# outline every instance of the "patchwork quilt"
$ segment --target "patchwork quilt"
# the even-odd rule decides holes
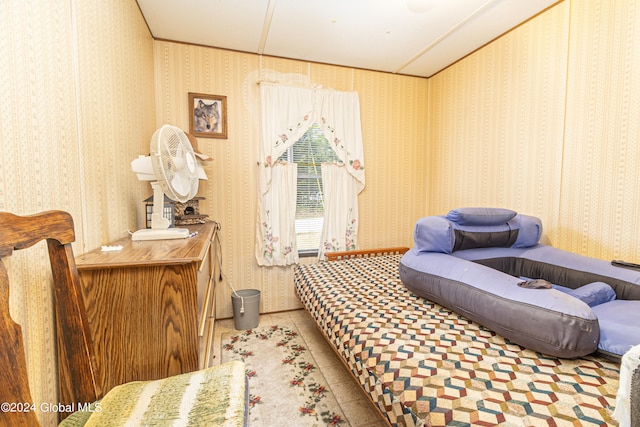
[[[393,426],[488,426],[499,425],[522,426],[616,426],[613,414],[619,382],[619,365],[597,356],[589,356],[578,359],[561,359],[550,357],[525,349],[478,325],[434,303],[412,294],[400,281],[398,271],[401,254],[377,257],[352,259],[296,266],[295,285],[298,296],[325,336],[358,380],[360,385]]]

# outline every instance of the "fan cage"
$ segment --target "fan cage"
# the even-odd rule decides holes
[[[174,160],[179,157],[182,150],[186,152],[185,157],[188,156],[196,164],[195,156],[190,142],[185,133],[181,129],[171,125],[165,125],[154,133],[151,143],[151,150],[152,166],[157,177],[157,181],[162,189],[163,193],[172,199],[183,203],[191,199],[196,195],[198,187],[198,181],[197,172],[194,174],[189,174],[184,167],[178,168]],[[177,177],[189,181],[182,185],[186,185],[180,189],[169,183]]]

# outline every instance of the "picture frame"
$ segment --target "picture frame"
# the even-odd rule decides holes
[[[197,93],[188,92],[188,105],[189,109],[188,116],[190,119],[189,132],[196,137],[227,139],[227,113],[226,96]]]

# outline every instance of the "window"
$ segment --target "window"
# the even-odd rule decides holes
[[[316,254],[320,246],[320,242],[323,225],[324,206],[321,167],[322,162],[340,162],[318,125],[314,123],[303,136],[284,152],[278,160],[297,163],[297,190],[295,224],[297,246],[299,254]]]
[[[261,121],[259,156],[259,191],[257,205],[255,258],[259,266],[287,266],[299,262],[299,257],[317,251],[317,259],[321,260],[327,250],[343,250],[357,247],[358,211],[358,195],[365,186],[363,145],[361,129],[358,92],[344,92],[316,87],[300,87],[266,83],[260,85]],[[298,236],[302,242],[303,231],[315,231],[315,244],[301,242],[302,254],[298,249]],[[323,193],[331,193],[331,200],[322,200]],[[298,224],[296,232],[296,205],[298,205]],[[288,148],[297,144],[287,154],[283,155]],[[298,165],[300,165],[300,180],[298,183]],[[329,141],[321,139],[321,131]],[[304,230],[304,226],[310,226],[311,230]],[[295,193],[299,186],[300,194]]]

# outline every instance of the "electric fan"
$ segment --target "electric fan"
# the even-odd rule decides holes
[[[163,217],[164,195],[175,201],[185,203],[197,194],[199,175],[199,169],[193,149],[186,134],[180,128],[170,125],[164,125],[154,133],[151,139],[149,156],[141,156],[131,162],[132,169],[136,174],[139,180],[150,181],[153,189],[153,209],[151,217],[151,229],[142,229],[132,233],[132,240],[157,240],[185,238],[189,236],[189,230],[185,228],[169,228],[170,220]]]

